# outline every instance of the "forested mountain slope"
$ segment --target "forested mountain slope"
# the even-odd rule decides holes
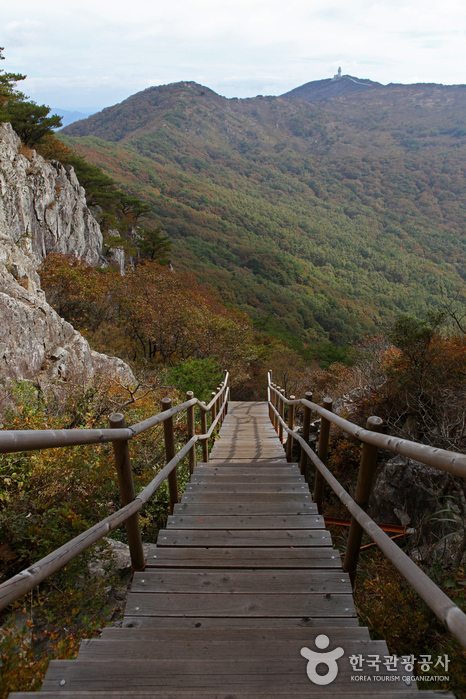
[[[151,205],[154,219],[173,240],[174,267],[192,269],[201,281],[217,287],[224,302],[241,306],[262,327],[278,335],[308,343],[327,338],[339,344],[387,326],[401,312],[417,314],[439,306],[443,294],[465,293],[466,267],[466,120],[466,87],[424,84],[383,86],[366,81],[366,87],[312,103],[296,95],[299,89],[280,97],[258,97],[251,99],[226,99],[199,84],[184,82],[148,89],[109,109],[65,128],[63,140],[114,177],[119,184]],[[312,83],[302,87],[302,95],[313,95]]]

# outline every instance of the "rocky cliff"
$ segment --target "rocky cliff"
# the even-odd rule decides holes
[[[0,124],[0,381],[23,378],[52,378],[90,380],[97,373],[110,373],[126,383],[135,382],[132,372],[123,361],[92,351],[84,337],[55,312],[45,300],[37,270],[43,259],[51,252],[71,254],[94,265],[106,264],[101,256],[102,236],[99,226],[86,205],[84,189],[80,186],[73,169],[56,162],[46,161],[35,152],[22,148],[20,140],[9,124]]]

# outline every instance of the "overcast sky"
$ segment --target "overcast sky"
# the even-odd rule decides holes
[[[111,0],[4,0],[0,43],[5,49],[1,69],[28,74],[20,88],[37,102],[64,109],[91,113],[114,104],[147,87],[183,80],[194,80],[227,97],[251,97],[259,94],[278,95],[309,81],[332,77],[341,64],[343,73],[387,83],[437,82],[447,84],[466,83],[466,3],[462,0],[307,0],[156,0],[152,2]]]

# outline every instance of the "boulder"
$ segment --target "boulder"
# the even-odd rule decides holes
[[[381,523],[409,525],[416,526],[427,516],[440,508],[435,495],[449,478],[448,474],[408,458],[397,455],[386,462],[376,479],[373,487],[369,504],[369,514]]]

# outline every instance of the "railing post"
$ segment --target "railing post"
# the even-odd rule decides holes
[[[310,425],[311,417],[311,410],[308,406],[304,406],[303,415],[303,431],[302,436],[304,441],[309,444]],[[304,449],[302,447],[301,451],[300,466],[300,474],[306,476],[307,471],[308,457]],[[312,392],[306,392],[305,397],[308,401],[312,401]]]
[[[128,441],[117,441],[112,442],[114,453],[121,498],[123,507],[130,503],[135,499],[135,495]],[[128,518],[125,523],[131,558],[132,571],[140,571],[145,569],[145,562],[139,523],[138,514],[136,513]],[[109,425],[111,429],[125,428],[125,417],[120,413],[115,413],[109,417]]]
[[[175,457],[175,448],[174,433],[173,418],[169,417],[163,422],[165,443],[166,459],[167,463]],[[170,513],[173,514],[174,505],[179,502],[178,501],[177,467],[175,467],[168,476],[170,508]],[[168,410],[173,406],[170,398],[166,397],[161,400],[162,411]]]
[[[270,403],[273,403],[272,382],[272,371],[270,368],[267,374],[267,383],[268,393],[270,397]],[[269,416],[270,422],[274,423],[273,422],[273,414],[272,409],[269,404]]]
[[[326,465],[327,461],[330,430],[331,423],[327,418],[321,417],[318,451],[318,458]],[[323,508],[323,493],[325,480],[316,467],[314,490],[314,502],[316,503],[319,513],[322,514]],[[323,407],[331,413],[333,404],[332,399],[326,396],[323,401]]]
[[[293,441],[293,437],[289,434],[288,435],[286,450],[286,454],[287,462],[291,462],[292,460]],[[293,431],[294,423],[294,417],[295,407],[293,404],[288,406],[289,410],[288,415],[288,427]],[[295,396],[290,394],[290,400],[295,400]]]
[[[219,422],[220,428],[223,424],[224,418],[224,403],[226,392],[226,387],[223,393],[219,398],[219,409],[221,413],[221,417]],[[221,386],[223,388],[225,387],[225,383],[223,382],[222,381]]]
[[[355,501],[365,512],[367,509],[371,487],[376,467],[378,450],[376,446],[364,443],[361,458],[355,497]],[[343,569],[348,572],[353,585],[355,579],[362,537],[363,533],[363,529],[354,517],[352,517],[350,527],[346,551],[343,565]],[[368,418],[365,429],[376,432],[381,432],[383,423],[383,419],[373,416]]]
[[[226,379],[227,373],[228,375],[228,370],[224,370],[225,376],[224,384],[225,386],[225,396],[224,400],[225,404],[223,418],[223,421],[228,413],[228,406],[227,397],[228,383]]]
[[[284,390],[281,388],[279,388],[280,394],[278,397],[278,411],[281,418],[284,419],[284,402],[283,398]],[[282,423],[279,421],[278,427],[279,437],[281,445],[283,446],[283,427]]]
[[[270,400],[271,406],[274,406],[275,394],[274,396],[273,387],[274,385],[271,381],[270,386]],[[275,428],[275,417],[272,408],[270,410],[270,419],[272,423],[272,424]]]
[[[221,409],[222,396],[219,396],[216,401],[216,415],[218,415]],[[222,389],[223,383],[221,383],[217,388],[217,393]],[[220,417],[218,425],[219,430],[221,426],[222,417]]]
[[[194,406],[192,406],[187,408],[187,424],[188,442],[195,434],[195,425]],[[191,476],[196,466],[196,447],[194,444],[189,451],[189,467]],[[193,398],[193,391],[188,391],[186,395],[187,402]]]
[[[228,395],[228,383],[225,378],[223,382],[224,389],[224,393],[221,399],[222,411],[222,416],[221,420],[222,426],[226,417],[228,409],[227,397]],[[225,374],[227,373],[225,369]]]
[[[208,439],[202,440],[203,462],[208,464],[209,458],[208,443]],[[201,409],[201,428],[202,434],[207,434],[207,412]],[[206,405],[205,401],[202,401],[202,405]]]
[[[278,435],[278,426],[279,422],[276,413],[273,413],[273,425]],[[277,393],[273,392],[273,398],[272,402],[275,409],[278,410],[278,398]],[[277,390],[278,390],[278,386],[274,384],[272,384],[273,388]]]
[[[217,416],[217,401],[214,401],[214,402],[211,409],[211,423],[213,423]],[[216,393],[214,390],[211,394],[211,399],[215,398]],[[214,436],[215,430],[213,430],[212,435],[212,439],[214,439]]]

